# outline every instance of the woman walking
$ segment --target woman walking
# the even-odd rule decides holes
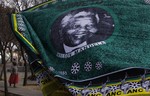
[[[11,73],[9,79],[9,83],[11,87],[11,84],[14,84],[13,88],[14,87],[16,87],[17,82],[18,84],[18,78],[19,80],[18,75],[18,70],[16,62],[12,62],[13,67],[12,65],[11,69]]]

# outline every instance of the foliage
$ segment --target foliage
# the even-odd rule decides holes
[[[6,5],[12,7],[10,8],[15,8],[15,11],[18,12],[19,12],[33,6],[39,4],[43,2],[47,1],[49,0],[4,0],[0,1],[2,2]]]
[[[14,45],[19,45],[12,31],[11,26],[10,18],[10,14],[17,12],[19,12],[33,6],[46,1],[48,0],[0,0],[0,54],[2,58],[2,61],[3,65],[4,65],[0,75],[0,79],[2,78],[2,74],[4,71],[4,80],[5,84],[4,82],[5,88],[5,96],[9,96],[8,93],[7,83],[6,68],[6,61],[7,61],[5,57],[8,49],[9,50],[11,55],[12,53],[12,49]],[[27,81],[27,70],[25,73],[25,81]],[[26,63],[25,65],[27,65]],[[24,85],[26,85],[25,83]],[[23,54],[22,55],[23,57]]]

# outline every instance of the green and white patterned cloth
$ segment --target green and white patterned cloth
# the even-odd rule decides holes
[[[47,96],[62,96],[61,90],[63,90],[65,96],[69,94],[65,87],[71,92],[73,96],[125,96],[141,94],[150,94],[148,86],[143,87],[145,83],[149,84],[150,50],[149,51],[150,45],[150,0],[78,0],[56,1],[50,1],[46,2],[16,14],[12,14],[12,24],[14,32],[18,39],[21,43],[26,49],[28,54],[30,63],[37,77],[37,80],[40,85],[44,95]],[[132,87],[131,85],[134,85],[134,81],[136,85]],[[60,87],[56,87],[60,85],[59,84],[63,85]],[[59,92],[54,93],[59,89]],[[135,93],[132,91],[136,91]]]

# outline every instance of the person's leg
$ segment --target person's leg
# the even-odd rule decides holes
[[[9,80],[9,84],[11,87],[12,81],[12,74],[10,74]]]
[[[14,87],[15,89],[16,85],[14,82]]]
[[[18,81],[18,74],[15,74],[14,82],[14,86],[15,88]]]

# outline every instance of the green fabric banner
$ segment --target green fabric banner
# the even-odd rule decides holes
[[[33,7],[21,12],[16,14],[12,14],[12,24],[16,35],[18,39],[26,49],[29,56],[29,60],[37,76],[37,81],[44,89],[42,90],[45,96],[48,96],[48,94],[56,94],[52,96],[56,96],[57,93],[55,93],[48,91],[50,89],[48,85],[54,81],[53,86],[59,83],[65,85],[72,94],[74,96],[125,96],[141,94],[148,94],[149,87],[142,87],[143,82],[150,82],[149,79],[150,56],[150,11],[150,0],[68,0],[66,1],[49,1]],[[134,80],[136,84],[131,87]],[[129,87],[125,89],[120,86]],[[135,94],[130,94],[134,91],[136,91]],[[113,87],[115,83],[116,88]],[[61,87],[60,90],[65,89]]]

